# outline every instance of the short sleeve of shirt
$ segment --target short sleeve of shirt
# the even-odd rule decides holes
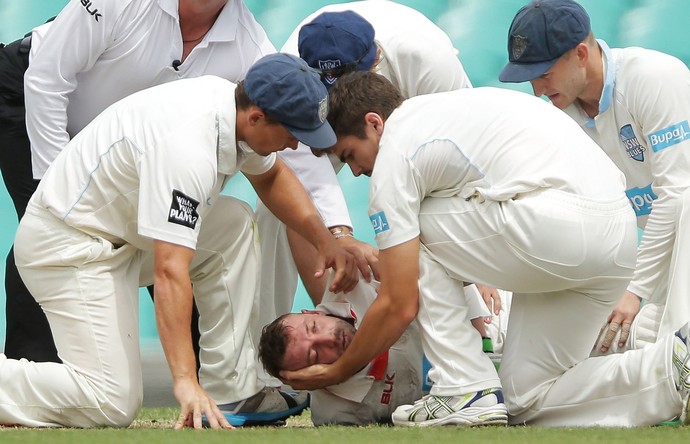
[[[253,151],[245,142],[240,141],[238,144],[239,157],[238,155],[238,164],[240,171],[246,174],[255,175],[259,175],[264,173],[271,169],[275,163],[276,159],[276,153],[272,153],[267,156],[262,156]]]
[[[419,225],[418,216],[421,201],[423,197],[421,179],[410,159],[400,152],[395,150],[386,150],[382,148],[379,152],[370,183],[370,198],[369,215],[374,229],[376,241],[380,249],[386,249],[403,243],[419,235]]]
[[[378,246],[382,249],[393,247],[412,239],[420,234],[419,221],[419,211],[422,200],[427,196],[442,197],[470,194],[481,184],[486,185],[483,180],[483,174],[474,166],[453,141],[444,138],[428,140],[420,146],[407,140],[409,134],[403,132],[395,138],[384,135],[374,169],[370,186],[370,216],[374,229]],[[395,125],[400,126],[401,122],[396,121]]]
[[[161,143],[169,142],[168,149],[152,149],[142,156],[140,163],[139,226],[138,230],[140,235],[195,249],[199,232],[204,216],[208,213],[217,179],[215,134],[181,130],[178,134],[172,135]],[[186,148],[192,146],[197,147],[195,151]],[[205,150],[200,147],[210,147]]]

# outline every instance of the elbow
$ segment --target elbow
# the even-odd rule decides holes
[[[397,316],[400,321],[405,323],[405,325],[409,325],[416,317],[418,313],[419,309],[419,303],[417,299],[408,303],[403,307],[399,307],[401,308]]]

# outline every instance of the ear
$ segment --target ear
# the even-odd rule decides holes
[[[263,112],[260,108],[256,107],[252,107],[247,113],[247,121],[250,126],[254,126],[258,125],[261,120],[264,119],[265,116]]]
[[[381,136],[384,128],[384,121],[378,113],[370,112],[365,115],[366,126],[371,128],[379,137]]]
[[[303,314],[309,314],[324,315],[325,313],[318,311],[306,309],[302,309],[301,312]]]
[[[585,66],[589,60],[590,52],[590,47],[584,42],[582,42],[577,45],[575,49],[575,53],[578,59],[580,66]]]

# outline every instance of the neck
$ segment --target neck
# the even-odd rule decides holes
[[[228,0],[180,0],[178,10],[180,25],[183,41],[199,41],[210,29]]]
[[[599,111],[599,105],[604,85],[604,66],[603,55],[600,47],[597,44],[596,47],[591,49],[591,55],[587,63],[586,70],[586,84],[582,93],[578,98],[578,102],[587,115],[592,118],[598,115]]]
[[[183,51],[182,60],[184,60],[198,43],[202,41],[204,37],[209,31],[215,22],[222,9],[229,0],[179,0],[178,12],[182,39],[183,43]]]

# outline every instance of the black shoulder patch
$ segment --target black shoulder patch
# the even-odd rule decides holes
[[[194,229],[199,218],[197,209],[199,202],[177,190],[173,190],[172,195],[172,200],[169,212],[168,221],[169,222],[185,226]]]

